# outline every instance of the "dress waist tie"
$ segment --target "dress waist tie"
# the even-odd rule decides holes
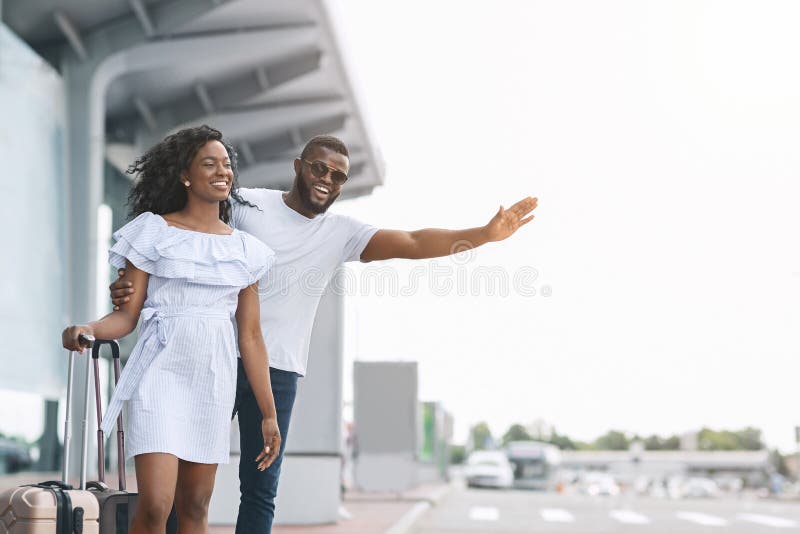
[[[199,307],[165,308],[144,307],[141,312],[140,340],[141,346],[131,356],[128,360],[113,394],[107,411],[102,420],[101,429],[105,436],[109,436],[125,401],[131,398],[145,373],[155,359],[157,355],[161,353],[168,342],[167,319],[177,317],[192,317],[230,320],[232,316],[230,312]]]

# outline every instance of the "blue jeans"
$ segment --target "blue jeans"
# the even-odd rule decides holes
[[[240,432],[240,445],[241,451],[239,473],[241,497],[235,534],[270,534],[275,510],[275,500],[292,409],[296,394],[298,378],[297,373],[270,368],[271,385],[277,414],[278,424],[282,440],[278,457],[269,468],[262,472],[258,470],[255,459],[263,448],[264,444],[261,429],[262,416],[244,370],[241,358],[238,363],[237,387],[234,414],[238,413]]]

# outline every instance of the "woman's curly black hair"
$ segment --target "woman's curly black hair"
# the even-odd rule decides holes
[[[180,178],[190,167],[192,161],[201,147],[209,141],[216,140],[224,145],[230,159],[234,178],[231,186],[230,197],[219,203],[219,218],[229,224],[231,216],[231,197],[243,204],[256,207],[245,200],[238,194],[238,172],[237,155],[233,146],[224,140],[221,132],[206,125],[202,126],[184,129],[168,136],[162,141],[148,150],[128,168],[127,173],[136,175],[136,180],[128,196],[131,217],[135,217],[146,211],[161,215],[180,210],[185,207],[187,200],[187,191]]]

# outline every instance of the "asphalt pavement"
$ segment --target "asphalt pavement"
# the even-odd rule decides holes
[[[728,534],[754,534],[778,532],[800,532],[800,503],[731,496],[713,499],[679,499],[622,496],[614,497],[592,497],[575,492],[567,494],[514,490],[469,489],[459,486],[448,493],[437,505],[421,515],[409,532],[415,534],[493,533],[563,533],[567,534],[594,533],[693,534],[716,532]]]
[[[439,503],[452,489],[454,485],[443,483],[421,485],[411,490],[400,493],[369,493],[349,490],[344,496],[339,520],[336,524],[314,525],[273,525],[272,534],[407,534],[422,514]],[[235,529],[231,526],[210,526],[208,534],[233,534]]]

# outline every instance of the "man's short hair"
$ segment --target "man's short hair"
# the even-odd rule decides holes
[[[323,147],[343,155],[349,158],[349,152],[344,142],[336,137],[328,135],[318,135],[309,140],[300,154],[301,159],[307,159],[309,154],[313,149],[315,147]]]

